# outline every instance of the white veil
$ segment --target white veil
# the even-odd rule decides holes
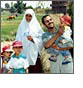
[[[40,52],[43,46],[42,43],[42,34],[44,33],[38,21],[37,20],[37,19],[33,10],[31,9],[27,9],[25,12],[23,19],[21,22],[21,24],[19,26],[16,37],[16,40],[18,40],[22,41],[23,45],[23,53],[27,58],[29,60],[29,64],[31,65],[35,65],[37,59],[38,53],[38,51],[40,55]],[[32,20],[29,22],[27,22],[25,18],[26,14],[31,14],[32,16]],[[29,33],[29,35],[31,35],[34,41],[34,43],[28,40],[25,34],[25,33]]]

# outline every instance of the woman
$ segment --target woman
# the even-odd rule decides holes
[[[40,28],[40,24],[38,22],[34,12],[32,9],[27,9],[25,13],[22,21],[20,25],[19,26],[16,37],[16,40],[18,40],[22,41],[23,45],[23,53],[27,58],[28,62],[29,60],[29,65],[31,65],[29,68],[29,73],[40,73],[42,70],[40,60],[40,58],[38,58],[38,54],[39,56],[42,48],[42,38],[41,38],[43,33],[44,33],[41,27]]]

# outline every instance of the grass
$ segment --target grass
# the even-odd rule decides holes
[[[15,35],[17,31],[19,25],[22,19],[24,14],[22,14],[17,17],[15,18],[17,19],[7,20],[7,17],[11,15],[11,14],[7,12],[8,13],[4,12],[6,13],[2,13],[1,16],[2,20],[1,25],[1,41],[5,41],[9,40],[10,41],[15,40],[15,36],[17,35]],[[40,22],[40,26],[42,24],[41,21],[42,15],[38,16],[40,15],[38,15],[36,16],[38,20]]]
[[[15,19],[11,20],[7,20],[8,16],[12,16],[10,15],[12,14],[6,11],[5,11],[1,13],[1,20],[2,18],[1,27],[1,41],[4,41],[9,40],[10,41],[15,39],[15,34],[22,19],[23,15],[23,14],[15,18],[17,19],[13,20]]]
[[[15,18],[17,19],[7,20],[7,17],[11,15],[11,14],[7,12],[2,12],[4,13],[1,13],[2,22],[1,23],[1,41],[6,41],[7,40],[12,41],[10,40],[15,40],[15,35],[17,31],[19,25],[23,17],[23,14],[22,14],[19,16]]]
[[[1,15],[2,22],[1,23],[1,39],[2,43],[4,41],[10,40],[9,41],[15,40],[16,33],[18,29],[18,27],[22,19],[24,14],[22,14],[17,17],[15,18],[17,19],[7,20],[7,17],[11,15],[12,14],[6,11],[4,12],[2,12]],[[48,31],[46,29],[43,25],[41,21],[41,19],[44,14],[40,14],[42,15],[36,15],[37,18],[40,24],[44,31]],[[56,18],[57,20],[56,15],[52,15],[51,13],[51,15],[55,20]],[[58,23],[54,20],[55,24],[59,24]]]

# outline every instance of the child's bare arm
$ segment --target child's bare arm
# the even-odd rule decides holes
[[[11,67],[8,71],[8,74],[12,74],[13,73],[13,69]]]
[[[26,74],[30,73],[29,72],[28,67],[26,70]]]

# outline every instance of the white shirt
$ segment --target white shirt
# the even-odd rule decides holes
[[[66,40],[71,41],[72,39],[71,40],[72,31],[69,26],[65,26],[65,30],[63,31],[66,31],[62,34],[64,35],[60,35],[66,39]]]
[[[29,67],[29,65],[28,61],[24,56],[20,55],[18,59],[14,54],[12,58],[11,56],[11,58],[7,65],[6,66],[7,69],[12,68],[19,69],[17,68],[22,68],[27,69],[25,68]]]

